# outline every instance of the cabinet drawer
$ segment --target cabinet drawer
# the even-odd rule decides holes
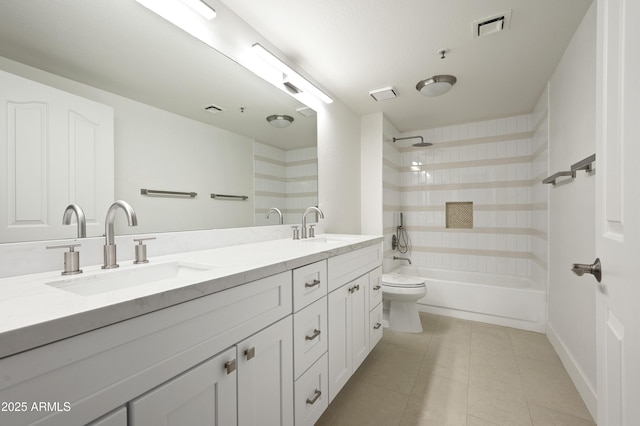
[[[383,305],[384,304],[380,303],[370,311],[370,317],[369,321],[370,333],[370,350],[372,350],[382,337],[383,333],[382,321],[383,313]]]
[[[304,308],[304,307],[326,295],[328,286],[327,279],[327,262],[324,260],[299,268],[293,270],[293,302],[294,312]]]
[[[370,273],[369,277],[370,281],[369,302],[369,309],[372,309],[382,302],[382,268],[378,267]]]
[[[298,378],[321,356],[327,351],[328,330],[327,323],[327,298],[324,297],[294,315],[294,377]]]
[[[358,277],[363,275],[382,264],[382,244],[376,244],[371,246],[367,247],[334,257],[328,258],[328,266],[329,292],[333,291],[344,284],[353,280]]]
[[[326,352],[320,359],[295,382],[295,425],[312,425],[317,421],[328,406],[328,357]]]

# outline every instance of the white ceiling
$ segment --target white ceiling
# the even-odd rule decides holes
[[[271,0],[221,0],[225,4],[340,100],[359,115],[383,111],[400,132],[531,112],[592,0]],[[417,82],[437,74],[452,74],[459,80],[449,93],[437,98],[425,98],[414,89]],[[510,30],[480,38],[472,38],[472,22],[512,9]],[[399,93],[399,98],[375,103],[368,91],[393,85]],[[441,48],[449,48],[449,54],[442,60],[436,52]]]

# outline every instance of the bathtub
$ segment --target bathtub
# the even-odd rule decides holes
[[[423,277],[426,283],[427,295],[418,301],[418,310],[425,312],[540,332],[546,332],[546,289],[538,287],[531,279],[514,276],[461,271],[441,270],[420,267],[404,266],[391,272]]]

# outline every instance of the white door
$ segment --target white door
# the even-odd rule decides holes
[[[114,197],[114,115],[111,107],[5,72],[0,70],[0,206],[0,243],[7,242],[73,238],[77,236],[76,226],[62,226],[62,218],[66,206],[72,203],[78,203],[85,212],[87,236],[101,236],[104,232],[104,216]]]
[[[130,426],[196,426],[209,425],[232,426],[237,424],[237,410],[236,389],[237,371],[235,367],[236,353],[236,346],[204,362],[131,402],[129,406]]]
[[[640,26],[640,3],[636,0],[598,0],[597,156],[596,251],[602,262],[602,281],[597,287],[596,304],[598,367],[598,426],[640,425],[640,278],[637,271],[640,260]]]

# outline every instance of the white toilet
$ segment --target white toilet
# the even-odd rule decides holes
[[[423,278],[395,273],[382,275],[383,309],[383,326],[392,330],[405,332],[420,333],[423,331],[417,308],[417,301],[425,296],[427,292],[425,282]]]

